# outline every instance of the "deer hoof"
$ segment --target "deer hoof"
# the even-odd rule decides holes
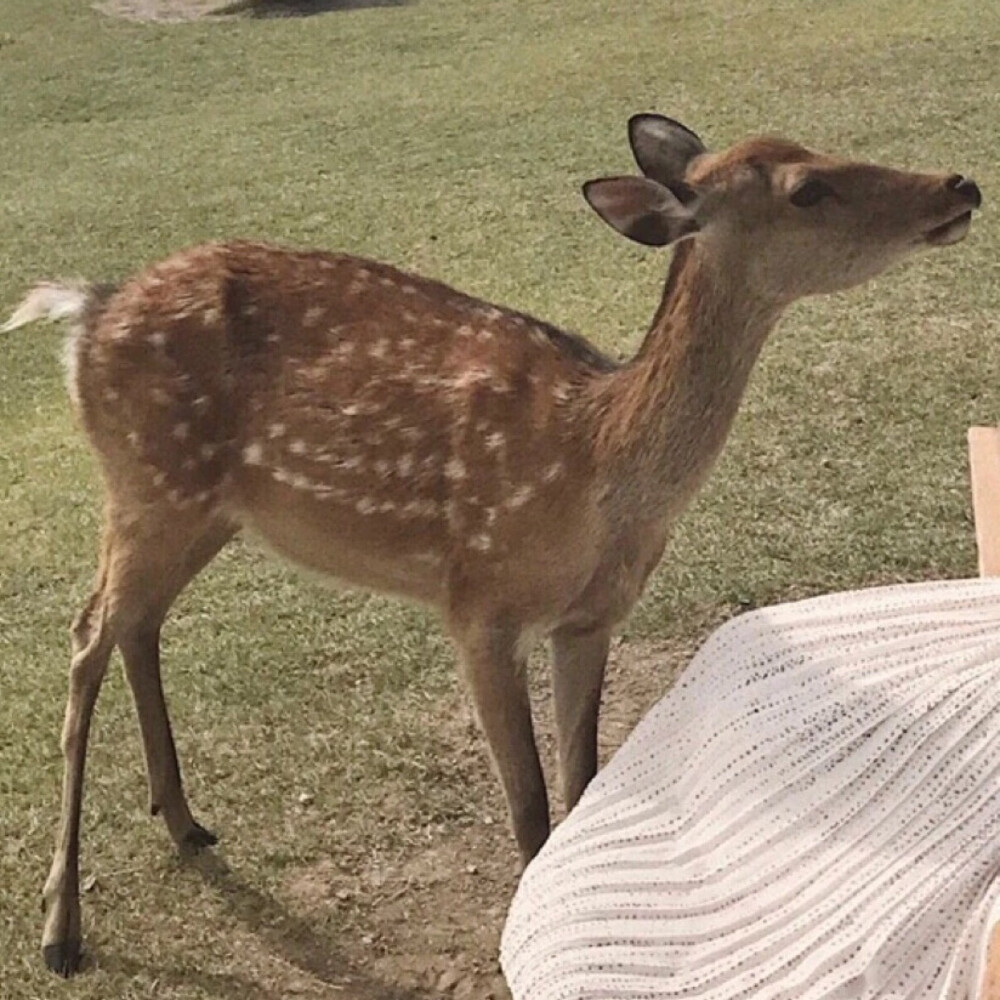
[[[182,842],[182,850],[189,852],[196,852],[208,847],[215,846],[218,842],[218,837],[210,831],[203,827],[198,823],[194,823],[192,827],[185,835]]]
[[[64,978],[68,978],[76,973],[80,968],[82,953],[81,941],[77,939],[69,939],[62,942],[57,942],[43,946],[43,958],[48,969]]]

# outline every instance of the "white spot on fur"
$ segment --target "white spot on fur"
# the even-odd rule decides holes
[[[128,432],[127,439],[129,445],[136,449],[138,449],[140,445],[140,438],[139,433],[133,430]]]
[[[205,490],[198,493],[195,497],[195,502],[199,504],[203,504],[209,501],[212,497],[212,491],[208,490]]]
[[[244,463],[251,466],[259,466],[263,464],[263,446],[258,442],[252,442],[243,449],[242,455]]]
[[[163,389],[157,386],[151,389],[150,396],[153,401],[159,405],[168,405],[171,401],[171,396]]]
[[[475,334],[473,328],[467,324],[462,324],[457,328],[456,333],[458,336],[465,337],[471,337]]]
[[[400,348],[407,351],[411,349],[415,346],[416,342],[413,338],[405,337],[400,340],[399,343]]]
[[[566,402],[569,398],[570,393],[568,383],[560,382],[553,387],[553,397],[559,402]]]
[[[379,338],[369,349],[368,353],[371,358],[378,360],[385,358],[388,347],[388,341],[384,338]]]
[[[355,506],[357,511],[363,515],[369,515],[373,513],[378,509],[378,505],[374,501],[367,497],[363,497],[358,500]]]
[[[204,414],[208,410],[211,400],[207,395],[200,395],[192,401],[192,409],[198,414]]]
[[[106,388],[103,393],[103,399],[107,402],[117,402],[120,398],[119,392],[112,388]],[[70,374],[67,370],[67,376]]]
[[[154,332],[149,337],[149,341],[156,349],[161,350],[166,346],[166,335],[162,332]]]
[[[493,339],[494,335],[492,331],[485,329],[480,329],[477,334],[477,339],[482,342],[487,342]]]
[[[564,468],[563,463],[559,461],[551,464],[544,472],[542,478],[544,482],[548,483],[553,481],[563,474]]]
[[[414,462],[412,454],[406,453],[399,457],[397,461],[397,468],[398,474],[402,477],[406,477],[410,475],[413,469]]]
[[[392,467],[390,462],[384,459],[379,459],[374,464],[374,470],[379,477],[385,479],[390,477],[392,472]]]
[[[294,439],[289,445],[289,451],[294,454],[299,455],[305,454],[307,447],[306,443],[300,439]]]
[[[204,461],[210,461],[216,455],[219,450],[219,446],[211,443],[202,444],[199,450],[199,454]]]
[[[416,499],[408,502],[401,508],[401,512],[404,517],[420,517],[433,518],[439,511],[438,505],[432,500],[426,499]]]
[[[174,438],[178,440],[186,440],[190,434],[190,424],[186,422],[178,422],[173,428],[171,433]]]
[[[268,427],[267,433],[269,438],[274,439],[281,437],[286,433],[286,427],[284,423],[279,422],[273,423]]]
[[[481,533],[472,536],[468,543],[468,547],[477,551],[484,552],[489,551],[492,547],[492,538],[487,534]]]
[[[416,294],[418,290],[415,285],[408,283],[401,285],[401,290],[404,294],[408,295],[412,295]]]
[[[421,428],[414,426],[400,428],[400,436],[409,443],[417,443],[425,437],[425,433]]]
[[[319,499],[328,500],[328,499],[343,500],[346,495],[344,491],[335,487],[325,484],[317,483],[312,486],[312,493]]]
[[[530,485],[522,485],[516,489],[512,495],[505,501],[506,506],[511,509],[516,509],[526,504],[534,494],[534,488]]]
[[[311,306],[305,310],[303,317],[303,325],[306,327],[312,327],[318,324],[324,316],[326,311],[324,307],[320,306]]]
[[[164,472],[161,471],[156,473],[153,477],[153,482],[154,486],[161,487],[166,484],[167,477]]]
[[[489,380],[490,376],[490,372],[486,370],[478,368],[471,368],[454,378],[451,382],[451,387],[455,389],[463,389]]]
[[[459,481],[466,478],[467,472],[465,465],[456,457],[452,457],[445,466],[445,474],[448,479],[454,481]]]
[[[256,315],[258,311],[257,306],[253,304],[247,304],[242,307],[241,312],[242,317],[246,318],[250,318]]]
[[[341,407],[342,414],[346,416],[358,416],[362,411],[361,405],[354,403],[356,404],[348,404],[347,406]]]
[[[203,311],[202,316],[203,325],[210,326],[217,324],[221,318],[221,312],[219,308],[215,307],[211,307]]]
[[[275,480],[298,490],[308,490],[312,484],[310,480],[302,474],[281,468],[277,468],[272,471],[272,476]]]
[[[502,433],[497,431],[492,433],[487,436],[485,443],[488,450],[493,451],[499,450],[505,442],[505,435]]]

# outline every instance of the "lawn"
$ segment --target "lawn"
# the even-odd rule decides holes
[[[713,624],[743,607],[841,588],[975,573],[965,451],[967,425],[1000,421],[1000,243],[992,200],[1000,189],[1000,7],[991,0],[524,0],[422,0],[301,18],[152,24],[111,19],[74,0],[4,0],[0,12],[0,310],[6,315],[33,279],[55,276],[119,277],[177,247],[233,235],[343,249],[391,261],[584,333],[610,352],[634,350],[657,302],[667,256],[620,241],[585,207],[578,186],[591,176],[632,170],[623,126],[633,111],[656,109],[688,123],[715,147],[764,130],[851,157],[975,176],[987,201],[967,243],[908,263],[861,291],[796,305],[769,342],[720,465],[682,524],[614,656],[603,745],[610,753]],[[223,838],[219,850],[191,865],[175,858],[162,823],[146,816],[144,771],[132,708],[119,670],[108,675],[92,734],[84,823],[84,934],[91,956],[86,972],[68,984],[46,974],[38,953],[39,901],[57,820],[68,623],[91,583],[99,509],[94,466],[71,421],[57,361],[61,331],[39,325],[0,340],[0,993],[3,998],[389,998],[503,996],[494,961],[497,936],[514,882],[515,852],[504,827],[503,804],[455,678],[451,652],[433,619],[385,599],[331,591],[241,544],[229,548],[182,598],[165,631],[165,681],[193,808]],[[538,669],[538,703],[549,748],[543,672]]]

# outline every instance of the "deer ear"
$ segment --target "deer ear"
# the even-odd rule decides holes
[[[649,246],[663,246],[692,235],[700,229],[693,215],[671,191],[652,180],[638,177],[616,177],[599,179],[587,182],[583,188],[584,197],[594,210],[612,227],[630,239]]]
[[[628,128],[631,147],[638,166],[644,175],[668,187],[682,185],[687,168],[691,161],[707,151],[699,136],[675,120],[656,114],[638,114],[629,119]]]

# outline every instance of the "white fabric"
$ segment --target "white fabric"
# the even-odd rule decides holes
[[[669,693],[642,721],[526,871],[513,902],[502,939],[501,961],[515,1000],[738,1000],[962,1000],[976,995],[989,931],[1000,912],[1000,581],[972,580],[884,588],[836,595],[760,610],[735,619],[713,634]]]

